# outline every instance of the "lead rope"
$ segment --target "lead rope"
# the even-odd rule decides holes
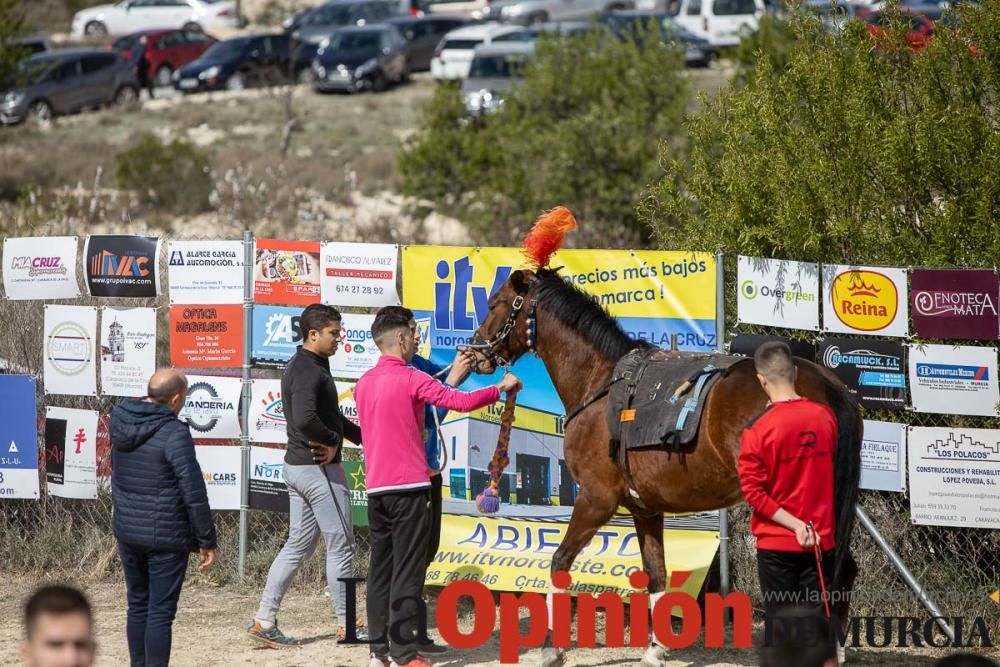
[[[495,450],[489,466],[490,480],[486,488],[476,497],[476,505],[479,512],[485,514],[492,514],[498,512],[500,504],[500,500],[498,488],[500,478],[509,463],[508,453],[513,423],[517,391],[507,392],[505,404],[500,419],[500,429]]]
[[[816,561],[820,584],[821,584],[821,593],[827,619],[831,617],[831,614],[822,566],[820,544],[819,537],[814,528],[812,521],[807,523],[807,529],[813,534],[814,538],[813,550]]]

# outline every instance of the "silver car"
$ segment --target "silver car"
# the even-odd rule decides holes
[[[484,18],[523,25],[531,25],[553,21],[567,21],[586,20],[608,12],[634,8],[634,0],[493,0],[484,11]]]
[[[16,124],[31,116],[45,122],[56,115],[72,113],[84,109],[112,104],[128,109],[138,102],[139,84],[131,67],[117,52],[87,48],[48,51],[25,59],[18,64],[12,87],[0,95],[0,121],[4,124]]]
[[[525,70],[534,53],[535,42],[506,42],[504,43],[479,46],[475,49],[468,76],[463,82],[461,91],[468,116],[476,118],[498,110],[503,103],[505,95],[523,80]]]

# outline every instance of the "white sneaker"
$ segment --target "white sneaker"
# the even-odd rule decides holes
[[[370,660],[369,667],[396,667],[394,662],[390,660],[384,660],[375,655],[376,654],[371,654],[371,658]]]

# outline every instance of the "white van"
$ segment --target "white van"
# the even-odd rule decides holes
[[[737,46],[744,32],[758,30],[759,20],[765,10],[763,0],[672,0],[668,5],[668,11],[682,27],[708,40],[710,45],[714,49]]]

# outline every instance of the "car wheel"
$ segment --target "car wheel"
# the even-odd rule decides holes
[[[108,36],[108,30],[106,26],[103,22],[95,20],[87,23],[84,28],[84,35],[91,38],[104,38]]]
[[[36,100],[29,106],[28,113],[29,118],[30,118],[37,122],[44,123],[51,121],[53,114],[51,105],[46,100]]]
[[[399,83],[408,83],[411,79],[411,73],[410,68],[408,62],[404,67],[399,80]]]
[[[172,79],[173,69],[168,65],[161,65],[156,71],[154,77],[154,87],[160,87],[158,88],[169,87],[172,85]]]
[[[133,108],[137,105],[139,98],[139,93],[137,89],[131,86],[127,85],[119,88],[114,97],[113,101],[113,105],[119,109],[124,110],[128,110]]]
[[[382,72],[377,73],[372,82],[372,90],[375,92],[381,92],[386,90],[388,82],[385,76]]]
[[[246,83],[242,74],[238,73],[234,73],[226,82],[226,90],[244,90],[246,87]]]
[[[296,83],[302,85],[312,85],[315,79],[314,73],[311,67],[304,67],[299,70],[296,75]]]
[[[203,31],[202,27],[199,23],[195,22],[189,22],[184,24],[181,29],[185,31],[196,32],[201,32]]]

